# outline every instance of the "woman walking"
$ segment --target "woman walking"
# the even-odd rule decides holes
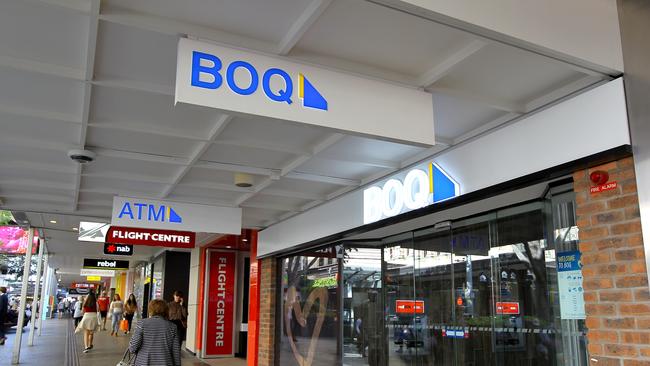
[[[128,323],[128,327],[126,332],[124,333],[126,334],[130,333],[133,318],[135,314],[138,310],[137,302],[135,297],[134,294],[130,294],[128,299],[125,304],[125,308],[124,306],[125,311],[124,316]]]
[[[77,327],[83,316],[83,304],[85,299],[86,298],[82,296],[79,300],[75,302],[74,308],[74,312],[73,316],[74,320],[75,328]]]
[[[168,319],[176,325],[179,337],[180,344],[185,340],[186,336],[187,320],[187,311],[184,306],[184,296],[183,292],[179,291],[175,291],[173,294],[173,301],[169,302],[168,305],[169,310]]]
[[[76,329],[76,333],[82,330],[84,331],[84,348],[83,352],[86,353],[90,351],[93,347],[94,332],[99,330],[100,326],[97,311],[98,311],[96,297],[94,292],[90,292],[83,304],[83,316]]]
[[[109,310],[112,318],[112,328],[111,335],[118,336],[119,326],[122,319],[122,315],[124,311],[124,305],[121,300],[120,295],[116,293],[113,297],[113,300],[110,305]]]
[[[177,332],[177,327],[166,319],[169,310],[167,305],[163,300],[155,299],[149,302],[148,309],[149,318],[143,320],[137,323],[136,328],[129,344],[129,351],[136,355],[134,366],[141,366],[152,365],[163,366],[181,366],[180,344]]]

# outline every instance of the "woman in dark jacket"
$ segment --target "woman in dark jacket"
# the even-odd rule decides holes
[[[176,325],[167,320],[168,308],[167,304],[163,300],[156,299],[149,302],[148,309],[148,318],[143,320],[138,323],[129,344],[129,349],[131,353],[136,354],[135,365],[140,366],[152,365],[181,366],[180,344]]]

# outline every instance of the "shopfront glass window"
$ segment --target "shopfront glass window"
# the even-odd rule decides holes
[[[330,366],[340,364],[342,354],[340,342],[341,323],[339,286],[340,260],[332,262],[323,259],[336,259],[342,255],[339,247],[329,247],[281,259],[280,264],[281,287],[279,307],[280,311],[278,324],[280,340],[275,364],[285,366]]]

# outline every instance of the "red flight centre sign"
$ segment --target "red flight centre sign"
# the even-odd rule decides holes
[[[396,300],[396,314],[424,314],[424,301],[418,300]]]
[[[234,333],[233,324],[235,308],[235,295],[234,290],[235,286],[236,254],[232,252],[211,251],[209,255],[209,271],[208,294],[205,354],[208,356],[222,356],[233,355],[233,337]]]
[[[195,244],[195,233],[193,232],[154,229],[111,226],[107,232],[105,242],[113,244],[125,244],[168,247],[185,248],[194,248]]]

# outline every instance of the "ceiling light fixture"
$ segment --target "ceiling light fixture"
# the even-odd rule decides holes
[[[235,173],[234,176],[234,182],[237,187],[247,188],[253,186],[253,176],[249,174],[245,173]]]
[[[72,230],[74,231],[78,231],[78,228],[77,227],[73,227]]]
[[[57,224],[57,221],[55,220],[50,220],[49,222],[53,224]]]

